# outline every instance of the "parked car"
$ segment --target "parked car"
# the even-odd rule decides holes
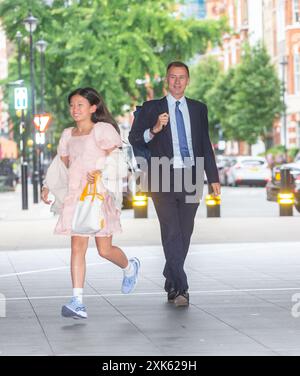
[[[16,161],[12,159],[5,158],[0,160],[0,190],[5,191],[11,190],[15,190],[17,184],[19,179],[17,172],[17,168]]]
[[[300,212],[300,161],[292,163],[284,164],[280,166],[275,166],[272,171],[272,175],[271,180],[267,183],[266,188],[266,192],[267,200],[277,202],[277,196],[280,190],[280,172],[281,168],[289,168],[292,178],[292,187],[295,199],[294,205],[297,211]]]
[[[227,173],[229,169],[232,165],[236,163],[236,158],[231,156],[225,156],[219,155],[216,157],[216,161],[219,174],[220,184],[226,186],[228,185],[227,177]]]
[[[243,156],[239,156],[229,168],[226,173],[228,185],[234,186],[245,185],[255,185],[266,186],[267,182],[271,180],[271,171],[267,163],[266,159],[261,157]]]

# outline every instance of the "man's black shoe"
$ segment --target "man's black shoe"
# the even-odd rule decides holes
[[[181,291],[177,292],[176,297],[175,295],[174,303],[176,307],[182,307],[189,306],[189,294],[187,290],[183,290],[185,291]]]
[[[168,301],[169,303],[173,303],[177,294],[177,291],[173,288],[172,288],[168,291],[167,298],[168,296]]]

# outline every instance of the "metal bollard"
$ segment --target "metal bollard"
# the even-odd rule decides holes
[[[212,195],[213,189],[212,191],[211,185],[208,185],[208,193],[205,198],[207,210],[207,217],[220,217],[220,208],[221,200],[220,196],[216,196]]]
[[[134,211],[134,218],[147,218],[148,216],[148,198],[146,194],[144,194],[140,193],[133,196],[133,200],[132,203]]]
[[[286,168],[282,168],[280,171],[280,190],[277,197],[277,201],[279,205],[279,215],[282,216],[293,216],[294,195],[293,190],[293,183],[292,176],[290,173],[290,169]]]
[[[22,194],[22,210],[27,210],[28,208],[28,167],[27,162],[21,164],[21,176]]]

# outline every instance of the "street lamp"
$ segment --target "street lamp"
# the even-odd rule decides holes
[[[41,57],[41,107],[40,112],[42,115],[45,111],[44,110],[44,78],[45,56],[45,52],[48,44],[47,42],[43,40],[38,40],[40,41],[36,42],[36,47]],[[39,166],[39,176],[40,186],[42,189],[43,181],[43,173],[44,151],[44,146],[45,142],[39,142],[39,158],[38,162]],[[39,133],[39,140],[41,141],[42,140],[41,135],[41,133]]]
[[[27,211],[28,207],[28,167],[26,157],[26,131],[25,122],[24,109],[22,109],[21,112],[20,135],[21,137],[20,141],[21,163],[21,175],[22,197],[22,209]],[[21,61],[21,47],[22,35],[19,30],[16,35],[18,50],[18,76],[19,82],[24,81],[22,80]]]
[[[30,12],[28,17],[24,20],[24,23],[26,31],[30,33],[30,34],[34,32],[36,29],[38,21]]]
[[[283,56],[282,60],[280,63],[281,66],[282,64],[282,80],[283,90],[282,94],[283,110],[282,118],[283,132],[283,144],[285,148],[286,160],[287,158],[287,125],[286,106],[285,102],[286,86],[285,77],[286,71],[286,67],[288,64],[288,62],[286,56]]]
[[[44,113],[44,93],[45,95],[44,86],[44,77],[45,59],[45,52],[48,44],[47,42],[43,40],[38,40],[40,41],[36,42],[36,47],[41,56],[41,111],[39,112]]]
[[[34,72],[34,66],[33,43],[33,33],[36,29],[38,21],[34,16],[30,13],[28,17],[24,20],[24,24],[26,29],[29,33],[30,39],[30,71],[31,93],[31,105],[32,109],[31,112],[32,120],[35,114],[35,95]],[[33,133],[34,137],[33,138],[34,142],[33,149],[33,174],[32,178],[33,186],[33,202],[38,204],[38,184],[39,176],[37,164],[36,147],[36,134],[35,127],[33,127]]]

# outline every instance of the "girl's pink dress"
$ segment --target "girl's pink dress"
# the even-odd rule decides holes
[[[81,136],[72,136],[72,127],[64,129],[60,139],[57,151],[59,156],[69,156],[68,183],[68,192],[64,200],[63,208],[54,231],[56,234],[86,236],[91,236],[87,235],[73,233],[71,227],[74,211],[81,193],[87,182],[87,173],[93,170],[99,170],[103,169],[106,158],[108,154],[107,150],[122,146],[120,135],[111,124],[102,122],[97,122],[89,134]],[[108,195],[105,199],[103,205],[105,223],[105,227],[93,236],[109,236],[117,232],[121,232],[120,215],[120,210],[116,207],[112,196]]]

